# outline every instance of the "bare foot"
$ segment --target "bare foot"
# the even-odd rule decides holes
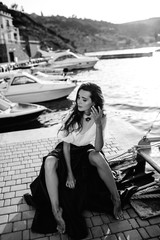
[[[113,211],[114,217],[118,220],[119,219],[123,219],[123,215],[121,207],[121,202],[120,198],[115,199],[113,198],[112,197],[113,206],[114,204]]]
[[[62,216],[62,208],[59,208],[59,209],[55,211],[54,209],[53,213],[57,223],[57,229],[60,234],[61,234],[65,233],[65,223]]]

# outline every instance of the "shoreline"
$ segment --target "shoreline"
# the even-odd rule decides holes
[[[143,136],[140,132],[136,131],[138,130],[130,124],[119,117],[112,116],[108,115],[107,120],[107,124],[105,134],[105,141],[112,136],[112,137],[116,139],[119,146],[120,146],[125,150],[131,148],[135,145],[137,145],[140,140]],[[35,140],[39,140],[47,138],[56,138],[56,135],[60,125],[59,126],[58,120],[60,119],[57,119],[57,124],[55,121],[55,124],[51,126],[24,130],[1,133],[0,134],[0,145],[9,144],[28,141]]]

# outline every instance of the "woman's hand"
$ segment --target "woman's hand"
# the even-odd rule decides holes
[[[66,187],[73,188],[71,189],[75,188],[76,181],[72,173],[69,173],[67,177],[66,186]]]
[[[103,112],[101,108],[98,106],[98,111],[93,105],[91,108],[91,115],[93,118],[96,124],[101,124],[102,122],[101,121],[103,116]]]

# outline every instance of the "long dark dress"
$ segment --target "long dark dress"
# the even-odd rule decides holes
[[[59,181],[59,197],[60,205],[63,210],[63,216],[66,226],[66,232],[71,238],[76,239],[80,239],[85,238],[88,234],[88,232],[85,220],[83,216],[83,211],[86,209],[98,211],[103,211],[107,212],[112,211],[113,207],[112,203],[110,199],[110,194],[108,190],[100,178],[97,172],[96,168],[91,165],[88,158],[89,151],[95,149],[91,144],[84,146],[78,147],[72,144],[70,149],[71,157],[71,165],[74,176],[76,180],[76,187],[73,189],[66,187],[67,171],[66,163],[64,158],[63,151],[63,142],[60,142],[53,151],[43,158],[43,162],[41,167],[39,176],[32,182],[30,186],[33,198],[36,205],[36,210],[32,225],[32,231],[40,233],[52,233],[57,232],[57,225],[53,215],[50,201],[46,186],[45,179],[45,174],[44,165],[46,157],[50,155],[57,157],[59,159],[58,164],[57,172]]]

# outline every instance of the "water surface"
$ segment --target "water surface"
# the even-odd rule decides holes
[[[122,119],[127,123],[134,127],[143,137],[152,125],[152,129],[151,133],[155,136],[159,136],[160,130],[160,74],[159,67],[160,57],[160,53],[151,57],[131,58],[121,59],[101,60],[96,64],[94,69],[77,72],[74,76],[78,81],[78,84],[74,91],[65,99],[47,102],[42,104],[48,107],[51,110],[40,116],[39,120],[35,123],[27,126],[21,127],[21,129],[11,129],[14,130],[19,130],[43,127],[49,127],[60,122],[63,115],[71,108],[75,98],[78,87],[81,83],[91,81],[101,86],[105,99],[105,107],[109,117],[113,119],[118,118],[118,122]],[[9,131],[8,129],[4,131]]]
[[[160,117],[159,113],[160,109],[160,88],[159,65],[160,55],[150,57],[133,58],[123,59],[101,60],[95,65],[95,69],[86,71],[82,71],[78,72],[75,76],[78,80],[78,86],[70,95],[66,100],[61,100],[54,102],[50,102],[47,106],[53,111],[55,116],[61,116],[61,114],[66,112],[71,107],[73,102],[75,98],[76,92],[79,85],[84,82],[91,81],[100,85],[103,91],[105,98],[105,105],[107,112],[113,116],[118,116],[127,122],[135,127],[138,131],[142,132],[142,135],[146,133],[153,123],[152,131],[151,131],[153,135],[158,135],[160,131]],[[55,118],[48,122],[50,125],[57,120]],[[46,124],[47,125],[47,119]]]

